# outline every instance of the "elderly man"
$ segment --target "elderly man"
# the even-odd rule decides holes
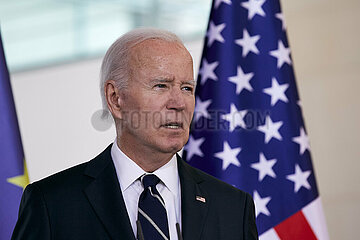
[[[20,208],[19,217],[12,239],[68,239],[143,239],[147,240],[166,239],[202,239],[206,240],[257,239],[253,202],[251,196],[188,165],[176,154],[188,140],[190,123],[193,115],[195,102],[192,58],[178,37],[167,31],[151,29],[136,29],[122,36],[107,51],[102,64],[101,89],[104,105],[111,113],[115,121],[117,137],[115,142],[92,160],[29,185],[23,195]]]

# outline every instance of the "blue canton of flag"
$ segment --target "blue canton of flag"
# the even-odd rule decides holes
[[[197,83],[195,113],[189,140],[184,149],[184,158],[192,165],[232,185],[252,194],[256,209],[256,218],[260,239],[328,239],[326,227],[310,155],[310,147],[302,116],[301,105],[297,90],[284,18],[278,0],[215,0],[212,6]]]
[[[9,75],[7,68],[0,33],[0,240],[10,239],[12,231],[15,226],[21,197],[24,188],[29,183],[21,140],[15,108],[10,82]]]

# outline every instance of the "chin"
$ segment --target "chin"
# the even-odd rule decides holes
[[[159,140],[152,143],[158,146],[157,147],[157,148],[160,152],[165,153],[173,153],[173,154],[181,150],[186,143],[188,139],[188,134],[183,134],[179,135],[173,135],[161,136],[163,137],[156,139]]]
[[[170,153],[175,153],[179,151],[183,148],[184,144],[183,141],[168,141],[167,143],[166,141],[162,147],[163,152]]]
[[[177,145],[171,145],[166,147],[165,149],[166,149],[165,151],[169,153],[175,153],[181,150],[183,146],[184,145],[179,144]]]

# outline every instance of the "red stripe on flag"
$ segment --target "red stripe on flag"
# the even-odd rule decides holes
[[[311,227],[302,212],[303,211],[298,212],[279,224],[274,228],[281,240],[317,240],[317,239]]]

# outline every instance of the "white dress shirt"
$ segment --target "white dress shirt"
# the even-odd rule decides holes
[[[138,213],[138,206],[139,198],[144,189],[139,178],[139,177],[147,173],[122,152],[115,141],[111,150],[111,155],[113,160],[123,196],[133,231],[135,236],[137,236],[137,228],[136,224]],[[176,223],[179,223],[181,228],[181,197],[180,182],[178,173],[176,153],[169,162],[152,173],[156,175],[161,181],[156,187],[163,199],[164,199],[167,213],[169,227],[170,239],[178,239],[176,227]]]

